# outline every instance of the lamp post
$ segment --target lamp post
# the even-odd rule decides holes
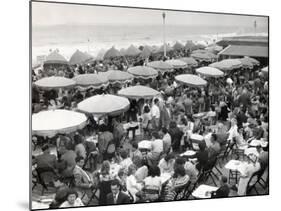
[[[164,11],[162,14],[163,20],[163,35],[164,49],[164,57],[166,57],[166,45],[165,30],[165,19],[166,15]]]

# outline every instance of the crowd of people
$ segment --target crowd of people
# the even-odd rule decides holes
[[[182,85],[176,82],[173,78],[180,73],[195,73],[194,68],[189,68],[161,74],[154,79],[138,79],[118,85],[111,85],[98,89],[90,89],[83,91],[75,88],[61,91],[53,90],[40,90],[36,86],[32,86],[32,112],[36,113],[45,110],[59,108],[75,110],[78,103],[87,98],[96,94],[109,93],[114,94],[123,87],[139,84],[148,86],[162,93],[152,99],[130,100],[130,109],[123,114],[118,116],[97,117],[88,114],[88,123],[86,127],[71,134],[59,134],[49,139],[33,135],[32,139],[34,150],[41,147],[43,154],[33,157],[34,175],[44,176],[45,184],[50,184],[56,189],[54,201],[50,204],[50,208],[82,206],[90,205],[96,198],[98,205],[118,204],[144,202],[169,201],[184,199],[191,195],[191,191],[198,185],[206,182],[208,178],[203,178],[204,172],[217,166],[223,155],[226,160],[231,156],[244,159],[243,172],[235,185],[231,186],[228,176],[218,172],[220,183],[219,190],[210,193],[211,197],[228,197],[231,189],[239,195],[248,195],[248,183],[254,173],[268,171],[269,95],[269,90],[268,78],[260,72],[261,67],[256,67],[252,70],[237,69],[219,78],[207,78],[208,84],[205,88],[194,88]],[[121,57],[109,60],[96,61],[91,64],[70,67],[66,69],[52,68],[34,73],[33,80],[52,75],[56,75],[71,78],[78,74],[95,73],[112,69],[125,70],[130,66],[142,65],[147,62],[144,58],[135,57],[127,58]],[[190,52],[181,50],[168,52],[168,58],[176,58],[188,56]],[[253,149],[254,153],[243,156],[238,152],[244,147]],[[124,128],[124,123],[137,122],[137,127]],[[265,145],[249,146],[252,140],[262,141]],[[150,57],[149,61],[165,59],[159,54]],[[144,140],[148,140],[150,147],[142,148],[139,143]],[[184,155],[185,151],[194,151],[194,155]],[[50,152],[53,146],[56,150],[56,155]],[[198,66],[204,66],[205,62],[201,62]],[[203,137],[200,141],[194,136]]]

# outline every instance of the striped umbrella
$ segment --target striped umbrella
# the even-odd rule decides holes
[[[53,76],[49,77],[43,78],[35,82],[34,84],[39,87],[45,89],[53,89],[66,88],[70,88],[74,86],[75,86],[76,82],[73,80],[68,78],[57,76]]]
[[[177,69],[182,68],[186,68],[187,66],[187,65],[184,61],[176,59],[170,59],[172,60],[167,60],[164,62],[170,64],[173,68]]]
[[[127,72],[118,70],[110,70],[108,71],[99,73],[98,75],[102,74],[103,75],[108,79],[111,84],[120,83],[129,82],[133,80],[133,75]]]
[[[144,58],[148,58],[152,53],[152,48],[151,47],[146,45],[146,47],[145,45],[141,53],[140,54],[141,57]]]
[[[188,67],[197,67],[198,65],[198,63],[194,58],[190,57],[185,57],[178,59],[186,63]]]
[[[164,73],[165,72],[169,72],[173,71],[173,66],[170,64],[163,61],[153,61],[151,62],[150,62],[146,65],[149,67],[154,68],[154,69]]]
[[[78,50],[76,50],[74,54],[71,57],[69,61],[69,64],[72,65],[77,64],[81,64],[86,62],[92,59],[93,57],[90,55],[82,52]]]
[[[134,66],[136,67],[132,67],[127,70],[127,72],[131,74],[136,78],[140,78],[144,79],[155,78],[159,75],[158,74],[157,70],[154,69],[150,67],[144,66]]]
[[[218,58],[217,57],[215,54],[214,54],[206,50],[195,50],[197,51],[193,51],[191,55],[191,57],[192,57],[197,60],[200,61],[212,62],[213,61]]]
[[[74,77],[73,80],[77,82],[76,83],[77,87],[81,90],[85,90],[90,88],[97,89],[108,86],[108,80],[104,75],[100,74],[82,74]]]
[[[128,56],[136,56],[140,54],[141,52],[139,49],[132,45],[130,46],[129,47],[125,52],[125,55]]]
[[[191,87],[194,87],[198,88],[203,87],[207,85],[207,81],[206,81],[200,77],[196,75],[188,74],[183,74],[176,76],[175,79],[177,81],[180,83],[187,85]]]
[[[225,72],[229,71],[239,68],[243,67],[242,66],[242,64],[240,60],[238,59],[226,59],[219,62],[216,62],[209,65],[211,67],[213,67],[221,70]]]
[[[174,44],[173,49],[176,50],[180,50],[184,48],[185,46],[179,42],[178,41]]]

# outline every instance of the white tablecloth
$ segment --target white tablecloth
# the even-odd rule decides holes
[[[197,188],[192,194],[195,198],[211,198],[211,194],[207,194],[205,193],[215,191],[219,188],[217,187],[211,186],[203,184],[198,187]]]

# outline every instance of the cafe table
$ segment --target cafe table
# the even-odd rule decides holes
[[[203,184],[199,186],[198,186],[194,192],[193,190],[192,196],[199,199],[204,199],[211,198],[211,193],[209,193],[215,191],[219,188],[217,187],[211,186]]]
[[[243,170],[243,166],[244,162],[237,160],[230,160],[225,166],[225,168],[229,170],[229,183],[231,179],[234,179],[235,180],[235,184],[238,184],[238,174],[242,172]]]
[[[251,141],[249,145],[250,146],[255,147],[259,146],[263,147],[267,147],[268,143],[268,142],[261,140],[260,140],[255,139]]]
[[[123,123],[123,127],[127,132],[126,138],[129,137],[129,132],[132,131],[132,137],[134,140],[136,131],[139,127],[139,122],[129,122],[124,124]]]
[[[198,150],[199,150],[199,146],[197,145],[201,142],[204,141],[204,137],[202,135],[198,134],[191,134],[190,138],[192,145],[193,149]]]

